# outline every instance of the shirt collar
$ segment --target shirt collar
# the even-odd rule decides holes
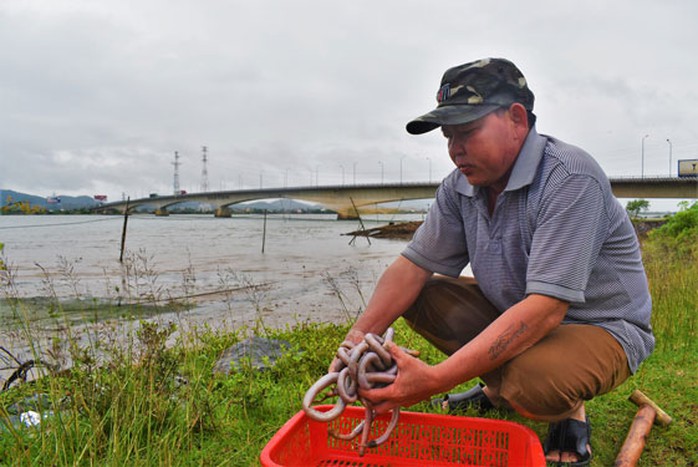
[[[532,183],[543,154],[547,138],[538,134],[534,126],[530,129],[516,160],[506,187],[504,191],[513,191],[524,187]],[[456,191],[466,196],[473,197],[478,193],[480,187],[473,186],[467,180],[459,171],[455,186]]]

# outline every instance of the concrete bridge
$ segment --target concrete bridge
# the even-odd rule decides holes
[[[196,202],[211,205],[217,217],[229,217],[231,213],[230,206],[238,203],[255,200],[284,198],[317,203],[337,213],[339,219],[356,219],[362,207],[391,202],[419,199],[432,199],[439,182],[424,182],[422,183],[378,184],[255,189],[232,191],[221,191],[162,196],[154,196],[128,201],[128,211],[147,206],[154,209],[156,214],[167,215],[167,209],[172,206],[186,202]],[[610,179],[615,197],[644,199],[663,198],[698,198],[698,177],[623,177]],[[106,203],[94,210],[98,212],[124,212],[127,208],[127,201]]]

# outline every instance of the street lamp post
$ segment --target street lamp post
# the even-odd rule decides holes
[[[666,139],[666,140],[669,145],[669,177],[671,177],[672,167],[672,144],[669,138]]]
[[[403,182],[403,159],[407,156],[403,155],[400,159],[400,183],[402,186]]]
[[[641,177],[644,178],[644,152],[645,154],[644,147],[645,139],[650,136],[647,134],[643,136],[642,141],[642,153],[641,172]]]

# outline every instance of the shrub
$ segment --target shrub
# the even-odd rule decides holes
[[[651,242],[661,249],[663,254],[667,254],[678,257],[689,258],[695,258],[698,254],[698,201],[689,206],[688,202],[681,202],[679,211],[668,219],[666,223],[648,234]]]

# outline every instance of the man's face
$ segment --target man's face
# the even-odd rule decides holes
[[[503,109],[491,113],[482,118],[466,124],[458,125],[442,125],[442,131],[448,142],[448,149],[450,157],[459,170],[468,180],[471,185],[478,186],[492,186],[500,191],[504,188],[523,141],[521,134],[521,127],[511,115],[511,109]]]

